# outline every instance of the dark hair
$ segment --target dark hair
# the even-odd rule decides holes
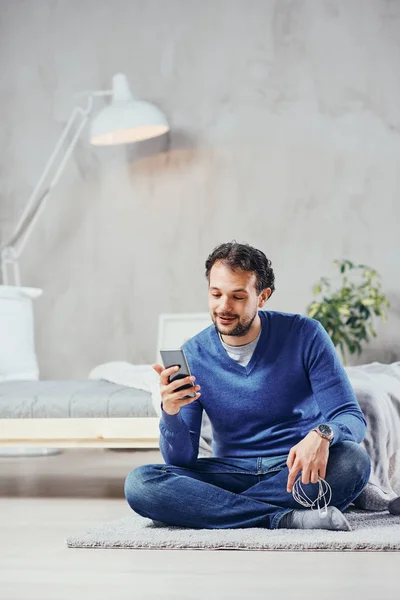
[[[256,291],[258,296],[264,288],[270,288],[272,293],[275,289],[274,285],[275,277],[270,261],[263,252],[247,244],[239,244],[234,240],[229,243],[224,243],[216,247],[208,257],[205,264],[206,270],[205,275],[209,282],[210,271],[216,261],[222,261],[222,263],[233,270],[239,269],[245,271],[256,273]]]

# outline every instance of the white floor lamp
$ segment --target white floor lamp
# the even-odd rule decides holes
[[[112,89],[84,92],[87,102],[86,108],[75,107],[41,175],[11,236],[0,249],[2,286],[0,284],[0,381],[38,379],[39,375],[34,344],[34,330],[32,300],[42,294],[42,289],[21,286],[19,260],[40,216],[72,153],[86,124],[94,111],[94,99],[99,96],[112,96],[111,103],[91,119],[90,130],[90,144],[102,146],[132,143],[162,135],[169,131],[168,123],[162,112],[152,104],[134,99],[130,91],[126,76],[122,74],[116,74],[112,80]],[[21,454],[50,454],[50,450],[21,449]],[[2,450],[0,454],[10,454],[16,450]]]
[[[1,265],[2,281],[4,285],[9,285],[9,269],[12,273],[15,286],[21,285],[18,261],[41,213],[52,191],[59,179],[93,110],[95,96],[112,96],[112,102],[91,120],[90,144],[102,146],[132,143],[161,135],[169,131],[167,120],[161,111],[150,103],[134,100],[130,91],[125,74],[118,74],[113,77],[112,90],[86,92],[83,94],[89,98],[87,108],[75,107],[20,218],[9,240],[1,249]],[[69,137],[68,146],[64,148]]]

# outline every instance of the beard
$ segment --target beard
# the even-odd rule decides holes
[[[230,326],[228,325],[225,326],[225,330],[223,330],[218,327],[218,322],[216,317],[212,314],[212,319],[216,329],[219,334],[227,336],[243,337],[248,333],[258,313],[258,309],[256,309],[253,316],[246,320],[241,321],[239,317],[239,323],[236,323],[230,331],[225,331]],[[237,319],[237,315],[230,315],[231,317],[235,316]]]

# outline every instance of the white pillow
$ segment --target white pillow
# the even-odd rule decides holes
[[[25,380],[37,380],[39,376],[38,366],[34,343],[34,324],[32,300],[42,295],[42,289],[24,287],[0,285],[0,381]]]

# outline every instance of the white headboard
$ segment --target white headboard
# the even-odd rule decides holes
[[[212,324],[212,320],[210,314],[206,312],[204,313],[164,313],[159,315],[159,319],[156,362],[162,365],[160,353],[160,349],[176,349],[181,347],[184,342]]]

